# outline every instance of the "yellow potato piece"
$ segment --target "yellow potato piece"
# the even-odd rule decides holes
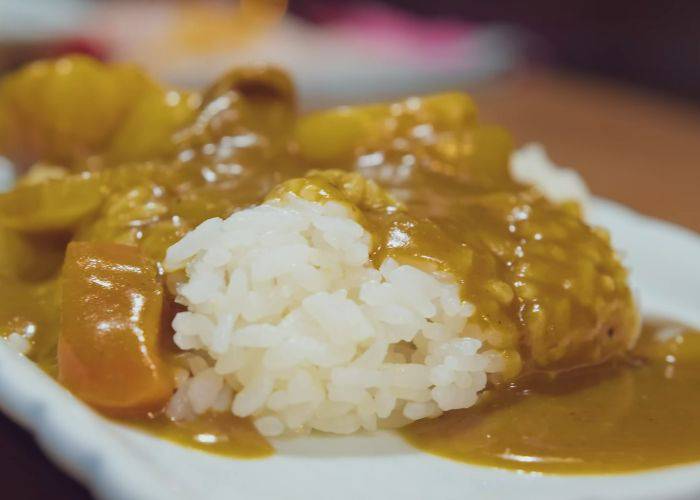
[[[0,194],[0,227],[26,232],[58,231],[72,228],[86,216],[95,211],[101,205],[103,196],[100,181],[96,176],[82,175],[74,175],[63,179],[49,180],[38,184],[28,185],[22,185],[9,192]]]
[[[435,130],[447,130],[452,131],[475,128],[476,124],[476,109],[471,99],[464,93],[452,92],[419,98],[410,98],[400,102],[389,104],[373,104],[361,106],[343,106],[313,113],[300,118],[297,122],[294,135],[299,149],[305,159],[317,163],[321,163],[336,160],[345,160],[363,150],[369,151],[381,147],[396,137],[397,133],[403,131],[410,134],[412,127],[428,124]]]
[[[69,166],[83,163],[92,156],[108,152],[112,162],[150,157],[163,152],[171,134],[193,116],[197,100],[189,98],[188,94],[165,89],[154,82],[141,71],[129,65],[106,65],[86,57],[69,57],[36,62],[0,81],[0,152],[20,164],[30,164],[38,160]]]

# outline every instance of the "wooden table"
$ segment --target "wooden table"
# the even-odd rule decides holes
[[[638,210],[700,231],[700,108],[604,83],[538,71],[520,74],[475,88],[473,93],[480,108],[483,120],[504,125],[512,131],[518,143],[538,141],[545,145],[556,163],[578,169],[585,177],[595,194],[620,201]],[[83,488],[63,474],[44,457],[29,435],[0,415],[0,471],[2,471],[4,498],[38,499],[42,498],[80,500],[91,497]]]
[[[518,74],[507,80],[477,88],[473,92],[483,121],[500,124],[511,130],[518,144],[533,141],[541,142],[557,165],[572,167],[581,172],[594,194],[621,202],[641,212],[679,224],[700,232],[700,107],[608,83],[543,72]]]

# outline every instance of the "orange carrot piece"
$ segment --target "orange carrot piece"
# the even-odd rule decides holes
[[[163,289],[158,279],[156,265],[134,247],[109,243],[73,242],[68,245],[63,271],[62,300],[62,325],[58,348],[59,380],[76,395],[99,410],[112,414],[125,415],[139,415],[162,408],[172,394],[174,387],[172,374],[160,351],[161,318],[163,303]]]

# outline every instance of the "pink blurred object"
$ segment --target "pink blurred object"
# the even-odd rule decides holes
[[[422,58],[433,60],[437,57],[451,64],[464,57],[463,47],[478,27],[471,23],[447,19],[425,19],[386,5],[371,3],[364,3],[348,6],[318,7],[313,18],[326,27],[333,28],[340,35],[355,43],[367,45],[385,55],[397,57]]]
[[[80,36],[75,36],[54,40],[47,43],[46,51],[48,57],[58,57],[69,54],[80,54],[106,61],[109,57],[109,49],[103,42],[95,38]]]

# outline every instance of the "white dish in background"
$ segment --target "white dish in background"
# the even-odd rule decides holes
[[[235,460],[187,449],[108,422],[77,400],[30,362],[0,344],[0,408],[35,435],[46,452],[63,469],[86,484],[99,499],[149,499],[184,500],[194,498],[221,499],[239,498],[249,500],[275,498],[312,500],[343,499],[384,500],[391,497],[404,500],[443,499],[499,499],[516,497],[520,500],[629,499],[683,499],[700,497],[700,464],[634,474],[602,476],[561,476],[528,474],[478,467],[443,459],[415,450],[391,432],[345,437],[316,436],[275,442],[278,453],[271,458],[258,460]],[[638,293],[644,314],[675,319],[700,328],[700,237],[690,231],[640,215],[609,201],[594,200],[588,218],[610,229],[615,246],[623,250],[626,265],[632,269],[632,286]]]

